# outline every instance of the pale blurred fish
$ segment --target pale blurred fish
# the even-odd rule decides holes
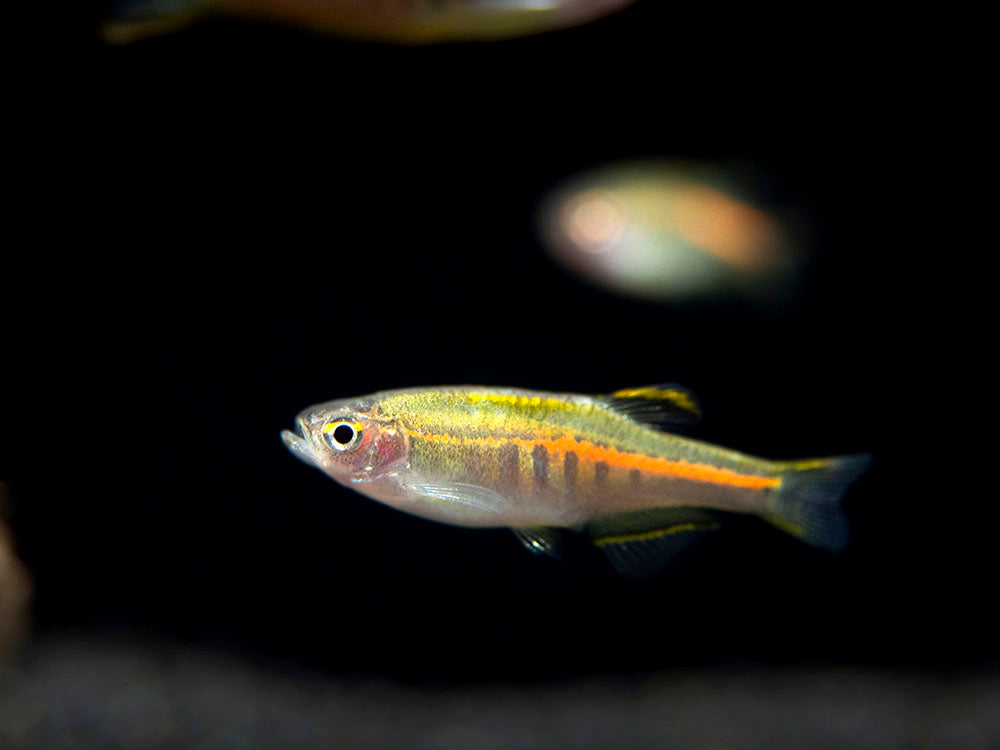
[[[838,551],[847,541],[847,529],[839,499],[870,462],[866,454],[792,461],[770,461],[666,432],[696,420],[700,411],[691,393],[675,385],[625,389],[601,397],[470,386],[405,389],[319,404],[299,413],[296,432],[284,431],[281,437],[294,455],[348,487],[402,511],[462,527],[510,527],[531,552],[559,555],[561,533],[567,529],[587,532],[617,570],[631,576],[651,575],[692,541],[717,528],[726,512],[757,515],[812,545]]]
[[[122,0],[103,29],[103,37],[111,43],[125,43],[149,36],[170,32],[209,16],[231,16],[282,23],[364,39],[411,44],[457,41],[490,40],[529,35],[586,23],[632,4],[634,0],[197,0]]]
[[[541,205],[542,236],[552,255],[562,264],[595,283],[625,295],[660,301],[737,296],[765,302],[780,299],[791,289],[804,256],[797,235],[800,228],[755,204],[751,197],[754,180],[722,167],[680,162],[653,160],[610,165],[579,175],[553,191]]]

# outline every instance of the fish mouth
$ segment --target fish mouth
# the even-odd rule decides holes
[[[307,436],[308,431],[304,421],[301,417],[297,419],[297,433],[290,430],[283,430],[281,433],[281,439],[292,454],[307,464],[315,466],[318,465],[316,459],[311,442]]]

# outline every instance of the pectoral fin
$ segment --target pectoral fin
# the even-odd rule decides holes
[[[456,503],[498,515],[502,514],[509,504],[506,498],[490,489],[472,484],[456,482],[440,482],[436,483],[411,483],[407,485],[410,490],[431,500],[443,502]]]
[[[610,564],[622,575],[639,578],[650,577],[660,572],[670,561],[705,534],[718,528],[720,524],[716,516],[701,509],[686,507],[640,511],[605,517],[589,524],[588,529],[594,544],[604,552]]]
[[[526,528],[516,528],[512,529],[515,535],[524,547],[533,553],[557,558],[561,558],[561,532],[557,529],[545,527],[528,527]]]

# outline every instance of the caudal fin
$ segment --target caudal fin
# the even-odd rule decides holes
[[[871,461],[870,454],[856,454],[825,459],[782,462],[783,467],[788,471],[782,475],[782,483],[765,518],[811,545],[835,551],[845,548],[849,534],[841,504],[841,500],[847,489],[864,473]]]

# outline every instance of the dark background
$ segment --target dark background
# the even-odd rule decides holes
[[[105,48],[90,33],[97,17],[73,19],[84,33],[63,48],[58,84],[31,92],[45,110],[16,149],[28,164],[17,186],[30,232],[7,249],[0,476],[10,486],[17,547],[35,578],[34,633],[128,632],[287,660],[334,673],[372,673],[404,680],[531,680],[728,663],[823,663],[925,667],[977,665],[998,657],[982,564],[971,562],[969,533],[980,513],[972,497],[958,509],[939,421],[952,410],[930,365],[913,368],[911,341],[934,341],[918,311],[929,295],[940,308],[955,294],[941,287],[914,289],[907,277],[940,247],[927,228],[942,183],[926,178],[947,149],[917,116],[934,93],[883,26],[715,13],[690,18],[668,3],[643,2],[590,27],[502,43],[409,48],[360,43],[238,21],[219,21],[128,47]],[[277,437],[300,409],[315,402],[400,386],[478,383],[589,393],[665,381],[682,382],[700,396],[706,417],[698,437],[760,455],[789,458],[864,451],[875,454],[871,471],[846,499],[853,544],[840,556],[819,553],[758,522],[730,526],[648,583],[621,580],[582,544],[565,564],[529,555],[508,532],[457,529],[406,516],[343,489],[289,455]],[[535,205],[550,187],[579,170],[617,159],[679,157],[751,169],[767,177],[764,205],[808,218],[812,259],[795,298],[776,308],[731,301],[658,305],[630,301],[595,289],[549,261],[537,237]]]

